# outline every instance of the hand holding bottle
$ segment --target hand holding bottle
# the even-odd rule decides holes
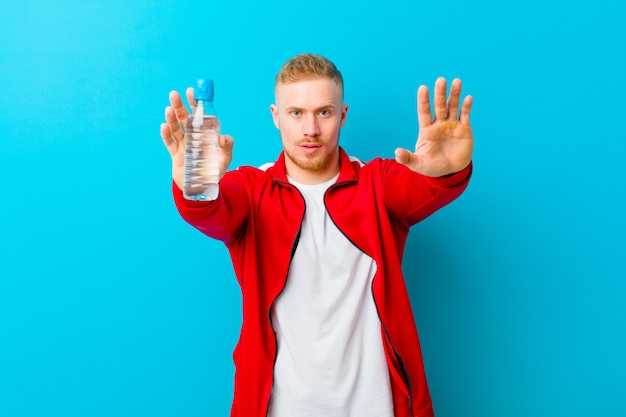
[[[185,154],[185,134],[184,129],[186,121],[190,114],[189,110],[183,103],[180,94],[176,91],[172,91],[169,95],[170,106],[167,106],[165,110],[165,122],[160,125],[160,132],[163,142],[171,156],[172,160],[172,177],[177,186],[182,190],[184,186]],[[228,168],[232,159],[232,152],[234,143],[234,139],[228,135],[219,135],[219,178],[222,177]],[[193,107],[195,103],[194,96],[194,88],[190,87],[186,91],[186,95],[189,105]]]

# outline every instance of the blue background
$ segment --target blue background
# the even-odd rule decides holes
[[[465,195],[411,230],[404,264],[436,411],[439,417],[626,416],[626,251],[623,201],[626,177],[624,26],[626,13],[620,1],[569,2],[552,0],[515,2],[459,1],[346,2],[136,1],[0,1],[0,172],[2,207],[0,226],[0,417],[52,416],[227,416],[231,405],[233,368],[231,357],[241,322],[240,295],[226,249],[185,224],[174,209],[170,191],[170,160],[158,134],[169,90],[183,90],[201,76],[216,79],[216,105],[224,131],[236,137],[234,166],[272,161],[282,148],[268,109],[273,100],[273,77],[282,63],[296,53],[317,52],[331,58],[344,73],[349,114],[340,142],[350,153],[368,161],[376,156],[392,157],[395,146],[413,147],[417,132],[414,96],[420,83],[432,87],[437,76],[463,78],[464,93],[474,95],[475,174]]]

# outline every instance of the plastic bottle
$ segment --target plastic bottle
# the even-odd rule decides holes
[[[214,85],[211,79],[199,79],[194,94],[195,103],[192,112],[185,124],[185,159],[183,189],[183,193],[186,199],[204,201],[215,200],[219,192],[219,147],[218,136],[220,132],[220,123],[213,105],[214,93]]]

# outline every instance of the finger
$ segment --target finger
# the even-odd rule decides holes
[[[192,87],[188,87],[186,90],[186,95],[188,103],[189,103],[190,107],[192,107],[195,105],[194,92],[194,88]]]
[[[462,124],[469,125],[470,123],[470,112],[472,107],[473,101],[473,97],[469,95],[463,100],[463,101],[460,114],[460,121]]]
[[[168,124],[163,122],[160,126],[160,134],[162,138],[163,142],[167,148],[171,148],[170,147],[174,142],[174,140],[172,136],[171,130]]]
[[[457,120],[459,116],[458,115],[458,108],[460,99],[461,87],[461,80],[457,78],[453,80],[452,84],[451,84],[447,107],[447,114],[449,119],[453,120]]]
[[[184,134],[181,128],[179,121],[175,112],[171,106],[167,106],[165,109],[165,119],[171,133],[171,137],[177,141],[182,141],[184,138]]]
[[[430,109],[430,103],[428,89],[427,87],[423,85],[419,87],[417,95],[417,104],[418,121],[420,128],[424,128],[430,126],[432,122],[432,117]]]
[[[189,111],[188,110],[183,103],[181,97],[177,91],[172,91],[169,96],[170,100],[171,107],[173,110],[180,126],[180,127],[184,128],[187,119],[189,115]]]
[[[446,95],[446,81],[443,77],[439,77],[435,83],[434,100],[434,108],[435,120],[444,120],[447,118]]]

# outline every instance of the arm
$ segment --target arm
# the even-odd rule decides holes
[[[431,177],[414,172],[406,167],[399,164],[393,160],[388,159],[383,161],[383,192],[385,204],[390,215],[407,228],[424,219],[453,201],[462,194],[469,182],[472,171],[472,163],[458,172],[440,177]]]
[[[173,182],[172,187],[175,204],[182,218],[191,225],[207,236],[221,241],[229,246],[233,243],[247,222],[250,207],[247,192],[251,178],[240,169],[227,172],[221,179],[219,184],[220,190],[218,198],[213,201],[194,201],[185,199],[182,190]]]

